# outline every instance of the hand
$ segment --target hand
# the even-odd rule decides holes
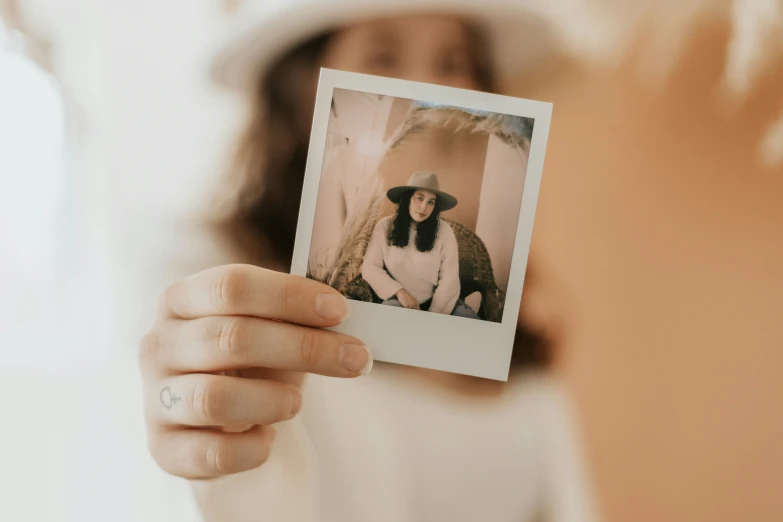
[[[397,292],[396,296],[399,301],[404,308],[420,310],[418,302],[408,291],[403,288]]]
[[[348,301],[334,289],[311,280],[247,265],[230,265],[210,269],[170,286],[162,296],[155,325],[142,341],[139,358],[144,383],[145,405],[149,447],[153,457],[164,470],[174,475],[192,479],[212,478],[256,468],[267,460],[275,433],[272,424],[290,419],[300,411],[302,398],[300,387],[306,372],[348,378],[366,374],[373,364],[370,352],[357,339],[318,328],[338,325],[349,314]]]

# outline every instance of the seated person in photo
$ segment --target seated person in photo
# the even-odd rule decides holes
[[[370,240],[361,270],[362,276],[386,305],[415,309],[478,319],[476,312],[460,299],[459,262],[457,241],[450,225],[439,217],[440,212],[454,208],[457,204],[456,198],[439,190],[439,182],[436,173],[422,171],[413,174],[406,185],[388,189],[387,198],[398,206],[394,216],[387,216],[378,222]]]

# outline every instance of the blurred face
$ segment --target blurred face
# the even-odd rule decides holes
[[[465,25],[460,19],[449,16],[429,15],[387,18],[357,23],[338,32],[328,45],[324,57],[324,66],[328,68],[470,89],[478,89],[468,31]]]
[[[437,197],[435,193],[425,190],[416,190],[412,196],[409,210],[411,217],[415,222],[419,223],[427,220],[434,210]]]

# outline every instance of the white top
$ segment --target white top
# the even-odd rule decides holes
[[[422,252],[416,249],[416,226],[411,227],[408,246],[402,248],[390,245],[387,239],[392,220],[390,215],[380,220],[373,231],[362,266],[362,276],[381,299],[389,299],[403,287],[421,304],[432,299],[429,311],[438,313],[451,314],[459,297],[460,288],[458,251],[456,238],[450,225],[444,221],[440,220],[436,239],[432,251]]]
[[[532,373],[511,380],[501,397],[482,398],[449,391],[398,366],[378,364],[368,376],[353,381],[309,376],[305,390],[303,410],[295,420],[280,425],[271,459],[259,469],[217,480],[193,483],[206,522],[239,522],[265,520],[300,522],[316,521],[329,522],[473,522],[478,521],[507,522],[594,522],[596,518],[568,405],[555,382],[548,376]]]

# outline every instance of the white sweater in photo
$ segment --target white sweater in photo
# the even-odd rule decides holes
[[[459,296],[460,288],[458,251],[456,238],[450,225],[441,219],[432,251],[422,252],[416,249],[416,227],[412,225],[408,245],[403,248],[390,245],[387,239],[393,216],[387,216],[379,221],[374,230],[370,240],[361,270],[362,276],[381,299],[385,300],[394,296],[403,287],[421,304],[432,299],[429,311],[444,314],[451,314]]]

